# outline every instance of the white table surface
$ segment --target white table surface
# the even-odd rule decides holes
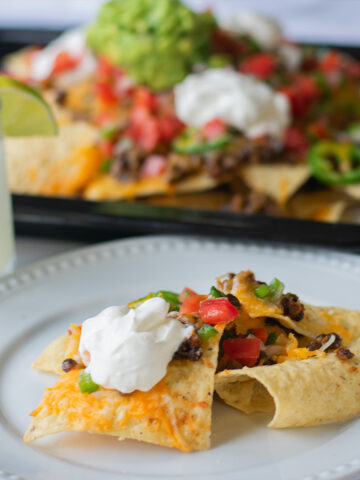
[[[237,9],[249,9],[261,12],[275,17],[282,26],[286,35],[295,41],[337,44],[360,45],[359,17],[360,13],[360,0],[199,0],[182,0],[191,7],[198,10],[210,8],[219,16],[229,16]],[[103,0],[0,0],[0,28],[33,28],[60,29],[72,27],[81,24],[92,23]]]

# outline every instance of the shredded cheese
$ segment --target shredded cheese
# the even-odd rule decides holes
[[[240,301],[243,307],[250,317],[261,317],[272,316],[276,314],[282,314],[282,310],[279,306],[265,298],[266,299],[260,299],[255,295],[254,291],[257,285],[252,282],[247,275],[250,272],[242,272],[236,276],[236,286],[235,295]]]
[[[289,333],[288,339],[288,343],[286,347],[286,355],[280,355],[275,358],[278,363],[282,363],[287,360],[302,360],[314,357],[322,358],[326,356],[325,352],[321,350],[315,350],[311,351],[303,347],[299,348],[297,339],[293,333]]]

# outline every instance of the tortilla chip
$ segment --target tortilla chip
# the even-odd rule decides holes
[[[194,192],[212,189],[219,185],[219,182],[205,173],[190,176],[174,184],[169,184],[165,177],[160,177],[144,179],[137,182],[122,182],[108,175],[101,175],[88,185],[84,192],[84,197],[89,200],[107,200],[128,199],[157,195]]]
[[[337,192],[331,191],[321,191],[323,192],[307,193],[297,193],[289,202],[288,208],[290,215],[299,218],[317,221],[330,222],[338,222],[342,216],[349,202],[347,200],[345,196]]]
[[[98,149],[94,145],[97,135],[96,128],[84,122],[75,122],[62,126],[59,130],[59,135],[55,137],[5,138],[5,151],[11,192],[40,195],[72,195],[78,193],[94,176],[97,172],[102,159]]]
[[[287,361],[283,363],[270,366],[261,366],[236,370],[225,370],[216,375],[215,385],[216,391],[226,403],[246,413],[258,411],[275,411],[274,416],[268,426],[272,428],[284,428],[316,425],[327,422],[333,422],[347,419],[360,413],[360,340],[350,347],[355,356],[351,359],[344,361],[339,360],[334,353],[327,354],[324,358],[312,358],[300,361]]]
[[[218,278],[218,288],[226,294],[230,293],[236,296],[239,300],[246,313],[253,319],[261,317],[269,317],[278,320],[281,325],[294,331],[299,334],[309,338],[315,338],[318,334],[334,332],[339,334],[342,338],[344,343],[348,344],[360,337],[360,312],[334,307],[321,307],[306,305],[303,319],[299,321],[295,321],[283,314],[282,307],[266,298],[262,299],[258,298],[251,289],[251,283],[247,279],[246,272],[241,272],[231,278],[221,277]]]
[[[279,205],[284,205],[288,200],[311,176],[311,171],[307,165],[288,165],[268,164],[266,165],[250,165],[242,168],[240,173],[245,182],[251,189],[265,194],[274,199]]]
[[[156,444],[180,449],[185,452],[210,448],[211,409],[214,387],[214,377],[217,361],[218,349],[221,331],[218,335],[202,343],[203,356],[199,361],[175,360],[169,364],[166,376],[148,392],[136,391],[130,394],[122,394],[118,391],[101,388],[93,394],[82,394],[78,386],[79,370],[74,370],[63,375],[54,387],[47,389],[39,406],[32,414],[33,419],[24,437],[24,442],[30,442],[45,435],[61,432],[80,432],[84,431],[140,440]],[[57,371],[60,358],[64,359],[65,353],[59,356],[59,351],[64,344],[63,336],[47,348],[35,363],[36,367],[48,371],[53,369]],[[55,361],[50,360],[52,350]]]
[[[65,359],[64,352],[66,351],[69,339],[68,333],[56,339],[49,345],[45,349],[39,356],[32,364],[32,368],[43,371],[49,373],[53,373],[62,374],[61,363]]]
[[[78,352],[81,333],[81,328],[73,323],[67,333],[56,339],[48,345],[32,364],[32,368],[42,371],[50,373],[62,374],[64,373],[61,367],[63,361],[69,358],[73,359]]]
[[[347,194],[349,196],[356,200],[360,200],[360,183],[356,183],[352,184],[335,186],[337,190]]]
[[[333,332],[339,334],[342,338],[344,344],[348,345],[352,342],[360,338],[360,312],[336,307],[330,307],[312,306],[305,303],[305,311],[303,319],[297,322],[293,321],[288,317],[281,315],[272,317],[279,320],[282,325],[293,330],[299,334],[311,338],[313,338],[320,334]]]
[[[30,74],[30,70],[31,64],[30,59],[31,54],[37,50],[37,47],[29,46],[18,50],[14,53],[10,53],[1,59],[0,68],[9,75],[13,77],[26,82],[29,78]]]

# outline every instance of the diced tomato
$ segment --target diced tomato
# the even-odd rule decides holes
[[[81,57],[75,57],[71,56],[68,52],[64,51],[58,54],[55,60],[53,68],[51,74],[57,74],[65,72],[74,68],[80,63],[81,59]]]
[[[146,122],[148,119],[152,117],[150,113],[145,107],[141,106],[135,106],[137,107],[133,107],[130,114],[131,124],[136,126],[140,126],[141,128],[142,123]]]
[[[213,299],[205,300],[201,302],[199,312],[201,317],[204,322],[213,325],[220,323],[225,323],[233,321],[239,314],[237,308],[233,305],[232,305],[228,299],[223,297],[224,298],[217,298]]]
[[[205,295],[200,295],[194,294],[196,295],[187,296],[189,297],[185,298],[181,306],[179,311],[181,314],[185,314],[198,313],[200,308],[200,303],[206,299],[208,297]]]
[[[140,135],[138,139],[139,144],[145,151],[150,152],[154,149],[160,140],[160,134],[158,126],[156,119],[150,117],[142,126]]]
[[[99,148],[104,157],[107,158],[111,157],[113,153],[113,143],[109,140],[105,139],[101,139],[100,141],[99,139],[98,146]]]
[[[327,130],[323,124],[319,122],[314,122],[309,125],[307,129],[307,133],[311,136],[316,138],[317,139],[325,139],[329,138],[329,134]]]
[[[338,71],[341,69],[342,57],[340,53],[336,51],[332,50],[319,61],[319,68],[322,72],[327,73],[331,72]]]
[[[349,58],[347,62],[343,64],[342,69],[346,77],[348,77],[359,78],[360,74],[360,63],[357,61]]]
[[[113,124],[117,122],[116,115],[116,111],[107,109],[106,111],[100,111],[95,114],[94,118],[94,122],[98,125],[102,127],[103,127],[109,124]]]
[[[240,70],[244,73],[253,75],[262,80],[269,78],[274,72],[275,68],[275,60],[272,55],[265,53],[258,53],[243,61],[240,66]]]
[[[226,124],[222,119],[218,118],[217,118],[210,121],[205,124],[202,130],[202,132],[204,136],[207,140],[212,140],[217,138],[224,134],[225,134],[227,129]]]
[[[99,82],[95,84],[95,95],[102,101],[106,103],[113,104],[118,102],[117,96],[114,89],[113,85],[103,82]]]
[[[160,132],[161,140],[168,142],[172,141],[184,128],[184,124],[174,115],[168,114],[159,118],[158,119],[158,124]]]
[[[129,134],[137,144],[147,152],[151,152],[156,146],[160,139],[160,134],[156,117],[153,117],[149,111],[143,106],[134,107],[131,113],[131,125],[129,130]]]
[[[185,299],[189,297],[190,296],[197,295],[197,293],[193,290],[188,287],[185,287],[182,291],[179,296],[179,300],[182,304],[185,300]]]
[[[285,86],[280,89],[281,92],[288,97],[292,110],[293,116],[298,117],[304,115],[307,111],[311,104],[312,104],[321,96],[321,91],[315,81],[311,76],[301,75],[296,78],[291,86]]]
[[[256,364],[260,354],[260,349],[261,343],[258,338],[244,338],[240,337],[238,338],[225,340],[223,343],[223,347],[224,353],[230,357],[230,359],[235,360],[241,363],[242,365],[250,367],[254,366]]]
[[[289,127],[285,132],[284,139],[284,143],[285,147],[301,155],[305,153],[308,147],[308,143],[306,138],[304,134],[301,130],[296,127]]]
[[[264,343],[266,342],[267,338],[267,334],[265,328],[252,328],[251,330],[253,331],[254,335],[258,338]]]
[[[296,79],[295,86],[298,91],[304,99],[310,102],[318,99],[321,95],[321,91],[318,86],[315,79],[311,76],[307,75],[301,75]]]
[[[157,107],[158,106],[158,102],[156,96],[148,89],[144,87],[140,87],[135,90],[134,98],[134,102],[136,106],[140,106],[145,108],[150,111],[154,111]]]
[[[113,75],[114,68],[107,58],[103,56],[99,56],[97,60],[97,72],[98,76],[102,78],[104,80]]]
[[[145,161],[141,169],[140,174],[140,178],[152,178],[161,176],[165,172],[167,164],[167,158],[161,155],[150,155]]]

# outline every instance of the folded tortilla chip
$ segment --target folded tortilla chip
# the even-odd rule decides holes
[[[10,187],[12,192],[40,195],[72,195],[80,192],[83,188],[97,173],[102,159],[98,149],[94,144],[97,137],[97,130],[89,124],[84,122],[74,122],[60,127],[58,136],[54,137],[5,138],[5,148]]]
[[[186,193],[202,191],[212,189],[219,185],[219,182],[205,173],[200,173],[188,177],[174,184],[170,184],[165,177],[159,177],[140,180],[136,182],[122,182],[108,175],[101,175],[88,185],[84,192],[84,197],[89,200],[107,200],[128,199],[164,194]]]
[[[360,183],[353,183],[355,184],[341,185],[336,186],[336,189],[346,194],[356,200],[360,200]]]
[[[79,370],[73,370],[63,375],[54,387],[47,389],[38,408],[32,412],[33,419],[24,437],[24,442],[30,442],[45,435],[61,432],[80,432],[84,431],[140,440],[160,445],[177,448],[185,452],[210,448],[211,409],[214,387],[214,380],[221,329],[220,334],[202,343],[203,355],[199,361],[181,360],[174,360],[169,364],[166,376],[148,392],[135,391],[129,394],[122,394],[118,391],[101,388],[92,394],[82,394],[78,385]],[[34,363],[34,367],[47,371],[58,371],[62,360],[73,353],[78,340],[72,341],[73,335],[78,336],[73,330],[71,335],[66,335],[53,342]]]
[[[345,195],[334,191],[320,191],[322,192],[302,193],[298,193],[289,201],[288,210],[291,216],[298,218],[310,220],[335,223],[339,221],[348,205],[349,202]]]
[[[81,328],[73,323],[69,328],[68,332],[51,342],[37,358],[32,364],[32,368],[45,372],[58,374],[62,374],[64,373],[61,367],[62,361],[69,358],[73,359],[78,352],[81,333]]]
[[[322,333],[328,333],[333,332],[338,334],[342,337],[344,344],[349,344],[360,337],[360,312],[334,307],[323,307],[313,306],[305,304],[305,308],[304,317],[299,321],[295,321],[288,316],[284,315],[282,307],[266,298],[262,299],[258,298],[252,290],[252,285],[246,272],[241,272],[230,278],[224,276],[218,278],[218,288],[227,294],[230,293],[237,297],[245,311],[251,318],[268,317],[278,320],[281,325],[294,331],[299,334],[309,338],[313,338]]]
[[[276,365],[245,368],[238,370],[224,370],[216,375],[215,386],[217,394],[228,404],[246,413],[258,411],[275,411],[273,418],[268,426],[272,428],[284,428],[316,425],[327,422],[333,422],[347,419],[360,413],[360,340],[350,346],[354,355],[352,359],[344,361],[338,359],[335,353],[328,354],[323,358],[314,358],[298,361],[286,361]]]
[[[251,189],[265,194],[274,199],[279,205],[284,205],[288,200],[311,176],[311,171],[307,165],[289,165],[267,164],[265,165],[250,165],[242,168],[240,174],[247,185]]]

